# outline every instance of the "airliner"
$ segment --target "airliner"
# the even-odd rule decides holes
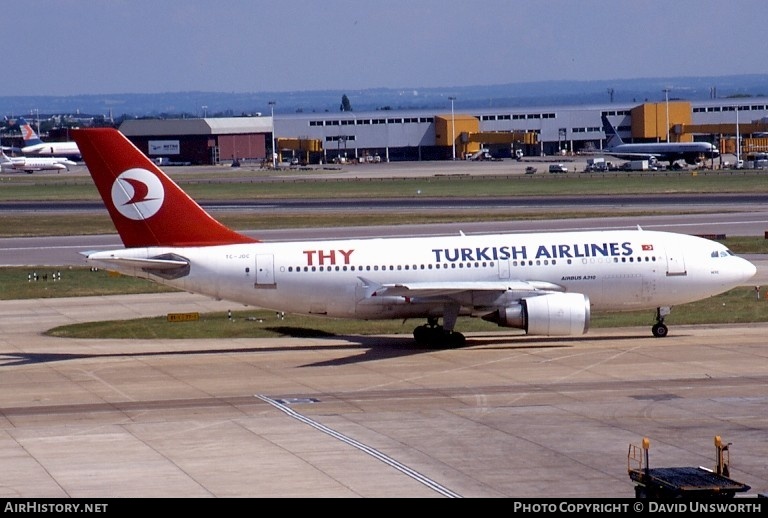
[[[296,241],[263,241],[232,230],[214,219],[118,130],[109,128],[73,129],[74,138],[123,243],[123,248],[83,252],[87,264],[211,297],[285,313],[368,320],[387,319],[425,319],[413,332],[416,342],[436,347],[458,347],[467,343],[463,334],[455,330],[458,317],[476,317],[535,336],[573,336],[587,333],[592,311],[655,309],[654,337],[665,337],[669,332],[663,320],[673,306],[710,297],[746,283],[756,272],[755,266],[717,242],[694,236],[641,229],[539,233],[434,236]]]
[[[603,129],[606,135],[607,141],[604,153],[626,160],[641,160],[646,159],[652,162],[659,161],[669,161],[670,168],[677,160],[682,160],[691,165],[695,165],[703,160],[716,158],[720,155],[718,148],[711,143],[703,142],[677,143],[624,143],[604,113],[602,119]]]
[[[18,157],[8,157],[4,152],[0,151],[0,167],[3,172],[20,171],[31,173],[35,171],[50,170],[67,170],[71,166],[77,165],[77,163],[64,157],[28,157],[24,156]]]
[[[39,137],[30,124],[21,116],[17,121],[21,131],[24,144],[20,151],[27,155],[63,156],[69,159],[80,159],[81,155],[76,142],[43,142]]]

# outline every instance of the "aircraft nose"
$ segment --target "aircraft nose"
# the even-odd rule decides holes
[[[735,262],[732,272],[734,276],[739,282],[743,283],[749,280],[755,276],[757,272],[757,267],[751,262],[741,257],[737,257],[738,261]]]

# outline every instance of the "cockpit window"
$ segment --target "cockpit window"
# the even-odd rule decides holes
[[[711,253],[711,257],[715,258],[720,257],[726,257],[735,255],[728,249],[724,249],[726,250],[714,251]]]

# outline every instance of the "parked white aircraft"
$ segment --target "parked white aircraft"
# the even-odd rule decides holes
[[[26,155],[64,156],[69,159],[80,159],[81,155],[76,142],[46,142],[42,141],[29,123],[21,116],[17,122],[21,130],[24,144],[20,151]]]
[[[453,330],[459,316],[476,316],[506,327],[523,329],[530,335],[577,335],[587,332],[591,311],[656,309],[655,337],[667,336],[664,317],[672,306],[706,298],[742,285],[756,273],[755,266],[719,243],[693,236],[642,230],[599,231],[371,239],[324,240],[295,242],[263,242],[235,232],[212,218],[121,133],[113,129],[74,129],[73,136],[126,248],[86,253],[87,263],[220,299],[290,313],[370,320],[424,318],[427,323],[414,329],[415,340],[433,345],[458,346],[465,343],[464,335]]]
[[[69,166],[78,165],[69,159],[57,157],[8,157],[4,152],[0,151],[0,167],[3,172],[23,171],[30,174],[35,171],[48,170],[68,170]]]

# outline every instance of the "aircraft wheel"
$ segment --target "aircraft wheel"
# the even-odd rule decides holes
[[[419,344],[428,344],[433,333],[432,328],[425,325],[415,327],[413,334],[415,341]]]
[[[450,332],[445,335],[446,340],[446,344],[450,347],[462,347],[466,345],[466,341],[465,337],[462,333],[456,332]]]
[[[666,337],[668,333],[668,329],[666,325],[662,323],[656,323],[652,328],[652,332],[654,336],[655,337],[659,338]]]
[[[463,334],[457,332],[445,331],[442,326],[437,326],[423,325],[415,328],[413,334],[415,341],[421,345],[427,345],[433,347],[461,347],[465,345],[466,340]]]
[[[463,347],[466,343],[465,336],[459,332],[447,331],[441,329],[435,332],[432,338],[431,346],[438,348],[456,348]]]

